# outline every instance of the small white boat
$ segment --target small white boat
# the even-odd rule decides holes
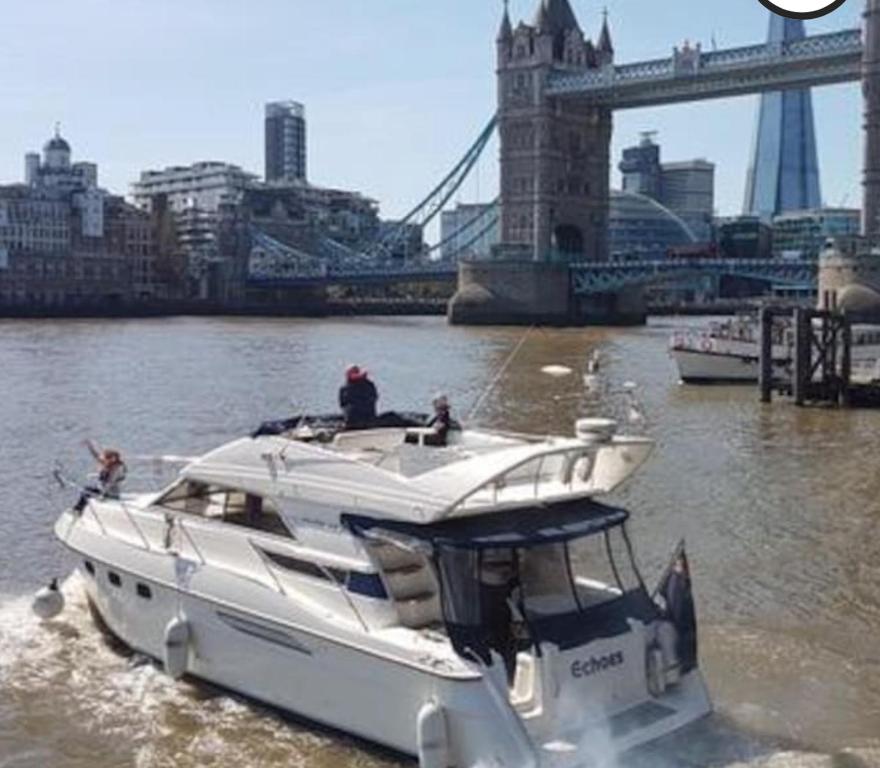
[[[90,499],[82,511],[66,510],[55,525],[56,536],[76,555],[90,602],[108,628],[131,647],[161,661],[170,676],[190,675],[418,758],[422,768],[583,766],[594,742],[617,751],[657,738],[709,713],[711,706],[696,659],[696,624],[656,601],[636,568],[627,532],[627,511],[596,500],[628,478],[647,458],[653,446],[648,438],[616,435],[613,421],[584,420],[573,437],[534,437],[485,431],[453,430],[447,448],[426,446],[424,427],[391,427],[353,432],[337,431],[314,421],[297,419],[268,425],[252,437],[236,440],[190,462],[171,485],[154,493]]]
[[[759,328],[751,317],[739,317],[730,321],[710,324],[709,328],[696,331],[675,331],[670,344],[670,356],[675,360],[681,381],[688,383],[757,383],[759,376]],[[791,365],[792,353],[792,338],[790,330],[779,328],[772,347],[774,376],[783,377]]]
[[[681,381],[688,383],[755,383],[759,379],[760,331],[757,322],[750,316],[743,316],[726,322],[712,323],[708,328],[697,331],[676,331],[671,340],[669,353],[676,363]],[[868,325],[854,325],[852,329],[852,374],[854,379],[860,380],[880,375],[880,327]],[[793,362],[794,332],[790,323],[774,326],[772,348],[774,378],[789,378]]]

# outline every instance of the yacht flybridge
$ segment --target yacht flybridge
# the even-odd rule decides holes
[[[647,458],[653,445],[647,438],[615,435],[613,421],[579,421],[576,437],[541,438],[485,431],[453,430],[446,448],[426,446],[424,428],[399,426],[349,432],[314,427],[315,421],[297,419],[263,427],[255,436],[233,441],[189,463],[170,486],[157,493],[90,499],[84,509],[64,511],[56,525],[57,536],[76,553],[91,604],[110,630],[129,646],[162,661],[169,675],[199,678],[417,758],[423,768],[585,766],[595,748],[622,750],[663,735],[708,713],[710,704],[696,661],[695,626],[653,599],[637,571],[626,529],[627,511],[596,500],[628,478]]]

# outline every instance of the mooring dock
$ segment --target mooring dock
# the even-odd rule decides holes
[[[761,402],[771,403],[774,392],[792,398],[796,405],[827,404],[843,406],[880,406],[880,319],[875,315],[861,315],[829,309],[812,309],[769,306],[763,309],[760,316],[759,385]],[[775,375],[772,360],[772,339],[780,334],[780,324],[792,330],[792,349],[791,362],[783,376]]]

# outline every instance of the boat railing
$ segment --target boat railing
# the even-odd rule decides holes
[[[149,552],[152,548],[148,538],[132,513],[124,495],[114,496],[108,496],[95,491],[93,487],[80,487],[86,502],[83,511],[88,511],[95,521],[102,535],[109,536],[107,525],[99,513],[99,505],[94,502],[107,501],[116,502],[131,527],[137,534],[144,547]],[[56,471],[56,477],[61,477],[60,473]]]
[[[315,566],[322,572],[327,579],[337,587],[344,600],[363,629],[365,633],[369,634],[370,630],[366,622],[360,612],[355,605],[344,584],[340,582],[330,569],[317,562],[313,561]]]
[[[137,532],[146,550],[150,551],[152,548],[148,539],[143,530],[132,513],[124,498],[120,498],[119,502],[124,514],[132,526]]]
[[[207,565],[207,560],[201,551],[194,538],[180,515],[171,516],[170,522],[166,517],[169,526],[173,527],[177,527],[186,538],[202,565]]]
[[[338,578],[331,569],[314,560],[310,560],[310,563],[320,570],[326,580],[334,585],[339,591],[344,601],[366,633],[370,632],[368,625],[354,603],[345,586]],[[251,537],[247,538],[252,550],[256,552],[264,569],[280,594],[287,597],[287,591],[271,566],[270,562],[262,548]]]
[[[250,544],[251,548],[258,556],[263,567],[276,587],[278,592],[286,597],[287,593],[282,583],[270,566],[268,559],[264,551],[257,544],[254,540],[248,537],[248,543]]]
[[[451,514],[458,510],[471,510],[487,506],[491,507],[509,503],[539,502],[548,498],[575,495],[589,492],[592,488],[593,472],[597,450],[604,445],[584,442],[578,445],[550,449],[529,457],[511,466],[507,466],[461,496],[450,506]]]

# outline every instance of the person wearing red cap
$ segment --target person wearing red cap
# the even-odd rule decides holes
[[[369,428],[376,419],[376,405],[378,398],[378,393],[376,387],[368,377],[368,372],[355,365],[350,365],[345,371],[346,383],[339,389],[339,403],[345,418],[345,425],[347,429],[362,429]]]

